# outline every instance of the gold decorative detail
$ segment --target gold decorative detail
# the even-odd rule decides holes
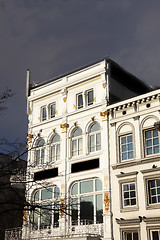
[[[39,122],[40,121],[40,117],[38,117]]]
[[[28,143],[26,146],[27,150],[29,147]]]
[[[106,86],[106,82],[105,82],[102,84],[103,88],[107,87]]]
[[[107,110],[103,112],[100,112],[100,116],[104,118],[108,118],[109,114],[109,112]]]
[[[30,109],[29,112],[29,114],[32,114],[32,109]]]
[[[25,206],[23,212],[23,221],[26,222],[27,213],[26,209],[27,211],[27,206]]]
[[[94,102],[96,102],[96,97],[94,97]]]
[[[40,133],[38,133],[37,136],[40,137]]]
[[[68,97],[63,97],[63,101],[66,102],[67,98]]]
[[[39,102],[40,101],[48,98],[56,95],[60,93],[60,91],[57,92],[53,94],[51,94],[47,96],[43,97],[33,101],[34,102]]]
[[[109,211],[110,200],[109,196],[109,192],[107,192],[104,194],[104,198],[105,210],[108,211]]]
[[[91,116],[91,120],[94,121],[95,119],[94,115],[92,118]]]
[[[65,203],[64,199],[61,199],[60,208],[60,215],[62,219],[64,216],[65,207]]]
[[[56,129],[54,128],[52,129],[55,134],[56,130]]]
[[[70,126],[66,123],[62,124],[60,124],[60,126],[64,132],[67,132],[67,128]]]
[[[76,107],[74,103],[73,105],[73,109],[76,109]]]
[[[74,122],[74,126],[77,126],[77,122]]]
[[[55,115],[58,115],[58,111],[56,109]]]
[[[27,138],[28,140],[32,140],[33,136],[32,134],[28,134]]]

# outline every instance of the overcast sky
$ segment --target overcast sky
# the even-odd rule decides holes
[[[142,80],[152,86],[160,85],[159,77],[160,73],[160,0],[94,0],[0,0],[0,88],[1,94],[7,87],[12,89],[15,94],[6,105],[8,109],[0,112],[0,137],[9,139],[10,141],[19,138],[24,141],[27,135],[27,122],[25,94],[26,69],[31,69],[31,80],[35,82],[39,82],[47,80],[58,75],[86,65],[103,58],[108,57],[119,63],[123,67]]]

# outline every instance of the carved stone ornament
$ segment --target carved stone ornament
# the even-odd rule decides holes
[[[33,137],[33,135],[32,134],[28,134],[27,139],[31,141]]]
[[[77,122],[74,122],[74,126],[77,126]]]
[[[106,82],[105,82],[102,84],[103,88],[107,87],[106,86]]]
[[[60,126],[64,132],[66,132],[68,127],[69,127],[69,124],[65,123],[64,124],[60,124]]]
[[[109,192],[105,192],[104,197],[105,211],[109,211],[110,200],[109,197]]]
[[[63,97],[63,101],[66,102],[67,98],[68,97]]]
[[[52,129],[55,134],[56,130],[56,129],[54,128]]]
[[[95,119],[94,115],[92,118],[91,116],[91,120],[94,121]]]
[[[100,116],[104,118],[108,118],[109,114],[109,112],[107,110],[103,112],[100,112]]]

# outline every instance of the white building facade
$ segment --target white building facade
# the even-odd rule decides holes
[[[29,71],[27,79],[27,103],[29,124],[28,125],[28,166],[27,171],[28,181],[26,191],[26,200],[28,204],[23,226],[23,239],[109,239],[120,239],[119,237],[125,234],[121,227],[121,221],[115,221],[114,218],[121,218],[121,209],[117,203],[120,198],[117,194],[121,180],[126,178],[119,177],[119,162],[117,162],[117,148],[116,131],[115,127],[119,126],[118,131],[122,132],[125,127],[120,127],[119,119],[125,118],[128,113],[119,118],[115,115],[112,103],[150,91],[149,87],[142,83],[135,77],[124,70],[114,62],[109,59],[105,59],[96,63],[38,85],[33,87],[29,87]],[[132,180],[137,178],[136,170],[132,169],[131,174]],[[130,131],[131,124],[127,124],[127,131]],[[135,153],[129,152],[134,160]],[[144,177],[151,172],[143,172]],[[136,122],[138,127],[138,120],[131,120]],[[141,156],[137,155],[138,160]],[[113,176],[113,182],[110,181]],[[113,165],[111,170],[110,164]]]
[[[120,102],[107,108],[110,113],[110,150],[111,172],[112,211],[113,215],[113,219],[114,239],[119,240],[159,240],[160,238],[160,144],[159,140],[160,134],[160,90],[156,90],[146,94]]]

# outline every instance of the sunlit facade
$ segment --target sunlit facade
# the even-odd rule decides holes
[[[35,86],[29,87],[29,72],[27,80],[27,104],[29,124],[28,125],[28,170],[29,176],[26,191],[26,199],[29,204],[28,209],[23,226],[23,239],[98,239],[109,240],[113,239],[113,226],[111,194],[111,182],[110,165],[113,161],[110,156],[110,151],[115,151],[116,145],[114,150],[110,147],[112,143],[109,134],[110,125],[109,106],[117,102],[148,92],[149,88],[135,77],[124,70],[117,64],[108,58],[70,73]],[[121,158],[124,162],[129,159],[134,159],[133,137],[130,131],[126,137],[121,137]],[[146,133],[146,142],[151,138],[156,142],[155,132]],[[124,184],[124,189],[132,191],[134,183]],[[128,199],[124,199],[124,204],[135,202],[137,197]],[[151,149],[145,149],[148,152],[157,151],[156,146]]]

